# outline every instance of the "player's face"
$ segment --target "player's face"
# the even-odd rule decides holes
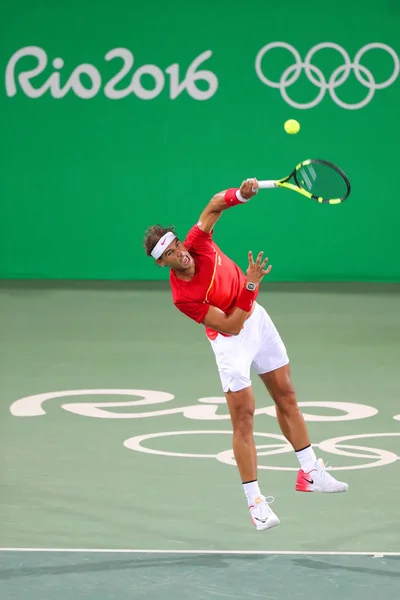
[[[176,271],[178,270],[183,271],[190,269],[194,265],[194,261],[184,245],[179,239],[175,238],[171,243],[163,254],[161,259],[160,264],[167,266]]]

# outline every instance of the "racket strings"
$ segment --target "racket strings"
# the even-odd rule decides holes
[[[341,173],[331,166],[323,163],[313,162],[303,166],[296,172],[296,178],[298,185],[318,198],[330,199],[343,198],[348,194],[348,185],[345,179]]]

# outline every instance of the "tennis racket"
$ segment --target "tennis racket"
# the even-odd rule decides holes
[[[298,164],[289,176],[278,180],[270,180],[258,181],[260,188],[271,188],[278,187],[292,190],[321,203],[338,204],[347,199],[351,191],[351,186],[349,180],[343,171],[333,164],[327,161],[318,159],[309,159]]]

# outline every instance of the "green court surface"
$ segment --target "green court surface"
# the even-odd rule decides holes
[[[269,312],[286,343],[291,361],[293,381],[317,452],[334,470],[333,475],[349,483],[349,493],[336,495],[300,494],[293,491],[298,463],[278,427],[271,400],[254,376],[257,405],[255,424],[262,493],[274,496],[274,508],[281,520],[280,527],[258,533],[251,524],[231,449],[231,426],[215,366],[214,357],[202,327],[188,320],[173,307],[168,287],[164,283],[4,282],[0,284],[1,359],[0,364],[0,447],[2,459],[0,486],[0,599],[65,598],[270,598],[276,600],[296,598],[396,598],[400,575],[400,477],[400,412],[398,376],[400,361],[400,285],[381,284],[263,284],[259,300]]]

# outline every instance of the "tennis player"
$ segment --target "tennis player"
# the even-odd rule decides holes
[[[306,424],[297,403],[295,391],[291,382],[289,360],[285,346],[275,326],[267,312],[257,301],[260,283],[271,269],[261,251],[254,261],[251,250],[248,255],[248,266],[246,274],[217,246],[213,239],[214,226],[224,210],[236,206],[244,206],[258,191],[258,181],[253,178],[244,180],[240,188],[231,188],[216,194],[202,212],[198,221],[189,231],[184,242],[178,238],[173,227],[165,228],[157,224],[147,229],[144,242],[146,254],[153,257],[158,265],[170,268],[170,282],[174,305],[186,316],[203,325],[214,353],[233,428],[233,450],[253,524],[259,530],[264,530],[279,524],[279,519],[270,506],[271,500],[261,493],[257,476],[257,456],[253,435],[253,422],[255,404],[250,373],[251,369],[261,378],[274,402],[279,425],[283,434],[293,447],[300,464],[295,489],[302,492],[346,492],[348,485],[335,479],[327,472],[322,461],[317,459],[309,438]]]

